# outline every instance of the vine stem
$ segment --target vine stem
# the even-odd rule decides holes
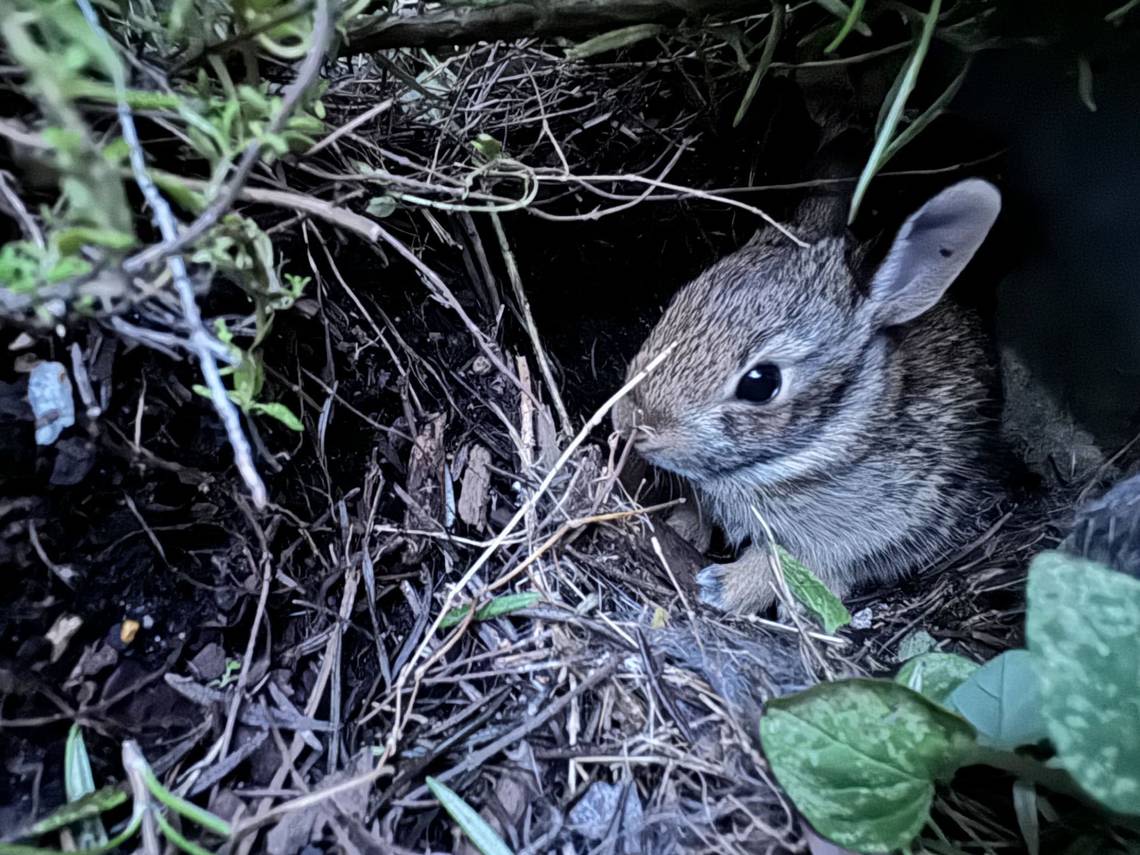
[[[1069,774],[1062,769],[1051,767],[1036,759],[1026,755],[979,745],[975,745],[964,766],[983,765],[1006,771],[1023,780],[1037,784],[1054,792],[1073,797],[1087,803],[1094,804],[1088,795],[1083,792]]]
[[[1009,772],[1018,778],[1041,786],[1055,793],[1074,798],[1110,819],[1113,825],[1125,827],[1140,834],[1140,817],[1121,814],[1107,808],[1083,790],[1067,772],[1025,755],[976,744],[963,766],[983,765]]]

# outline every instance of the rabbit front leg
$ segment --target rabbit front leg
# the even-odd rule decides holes
[[[725,612],[751,614],[767,609],[775,600],[775,582],[767,549],[750,544],[735,561],[725,564],[713,564],[697,573],[700,600],[706,604]]]
[[[742,614],[753,614],[768,609],[776,600],[776,583],[768,550],[754,545],[749,545],[735,562],[710,565],[697,573],[700,600],[706,604],[726,612]],[[826,577],[821,580],[839,598],[846,598],[851,588],[849,581],[844,578]],[[785,622],[790,620],[785,607],[801,608],[797,604],[780,602],[777,612],[778,619]]]

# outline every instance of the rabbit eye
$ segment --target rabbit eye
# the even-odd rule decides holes
[[[737,386],[735,394],[737,399],[759,404],[767,403],[773,400],[779,392],[781,387],[781,372],[777,365],[766,363],[760,363],[752,367],[740,380]]]

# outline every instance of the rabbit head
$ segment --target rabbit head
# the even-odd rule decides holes
[[[631,378],[670,345],[671,352],[614,410],[617,429],[634,435],[637,449],[650,462],[699,484],[726,479],[774,489],[805,479],[828,477],[839,468],[856,465],[884,395],[897,394],[898,382],[891,382],[893,342],[906,326],[935,306],[981,244],[1000,211],[999,191],[985,181],[971,178],[937,194],[905,222],[870,283],[858,283],[845,237],[826,234],[801,248],[773,230],[762,232],[743,248],[712,266],[677,294],[629,367]],[[937,371],[924,393],[938,398]]]

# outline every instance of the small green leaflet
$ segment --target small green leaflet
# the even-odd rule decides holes
[[[266,403],[254,402],[250,407],[251,411],[276,419],[289,429],[298,432],[303,432],[304,428],[300,420],[287,405],[277,402]]]
[[[375,196],[370,199],[366,207],[366,214],[380,218],[385,218],[394,213],[397,207],[397,201],[392,195],[385,194],[383,195]]]
[[[493,137],[484,133],[479,133],[471,142],[471,146],[480,157],[486,162],[491,162],[498,159],[502,154],[502,146],[500,142]]]
[[[938,652],[927,652],[908,660],[895,677],[895,681],[945,707],[948,696],[964,681],[977,671],[979,666],[966,658],[953,654]]]
[[[910,660],[920,655],[933,651],[938,643],[926,630],[918,629],[908,634],[900,641],[897,661],[904,662]]]
[[[920,832],[928,818],[936,781],[948,780],[966,758],[974,743],[971,725],[904,686],[889,681],[852,679],[820,684],[804,692],[770,701],[760,722],[761,745],[778,782],[817,832],[838,845],[863,853],[887,852],[906,847]]]
[[[840,600],[806,567],[781,547],[777,546],[777,552],[785,578],[793,595],[819,618],[825,632],[830,634],[851,621],[850,613]]]
[[[660,24],[639,24],[611,31],[597,36],[568,49],[565,57],[570,60],[579,60],[609,51],[627,47],[638,42],[656,35],[664,29]]]
[[[1140,817],[1140,727],[1136,726],[1140,707],[1140,581],[1091,561],[1056,552],[1044,552],[1031,563],[1028,586],[1027,639],[1041,693],[1041,711],[1060,764],[1086,792],[1110,810]]]
[[[499,836],[481,816],[457,794],[444,784],[429,776],[425,779],[429,789],[471,842],[482,855],[512,855],[511,851]]]
[[[128,800],[127,792],[119,787],[107,786],[80,799],[66,803],[50,814],[32,825],[24,836],[36,837],[56,831],[84,819],[97,816],[122,804]]]
[[[1004,652],[976,670],[948,696],[946,706],[966,718],[977,730],[979,744],[1009,750],[1039,742],[1048,735],[1041,715],[1039,683],[1028,651],[1018,649]]]
[[[475,621],[482,621],[505,615],[518,610],[528,608],[539,601],[540,595],[534,592],[524,592],[497,597],[476,610],[474,617]],[[449,628],[459,624],[471,610],[471,606],[453,608],[442,620],[440,624],[440,628]]]
[[[69,802],[73,803],[95,792],[94,778],[82,731],[77,723],[72,723],[65,745],[64,764],[64,774],[65,794]],[[80,850],[106,844],[108,840],[105,829],[97,817],[91,817],[83,821],[77,840]]]

